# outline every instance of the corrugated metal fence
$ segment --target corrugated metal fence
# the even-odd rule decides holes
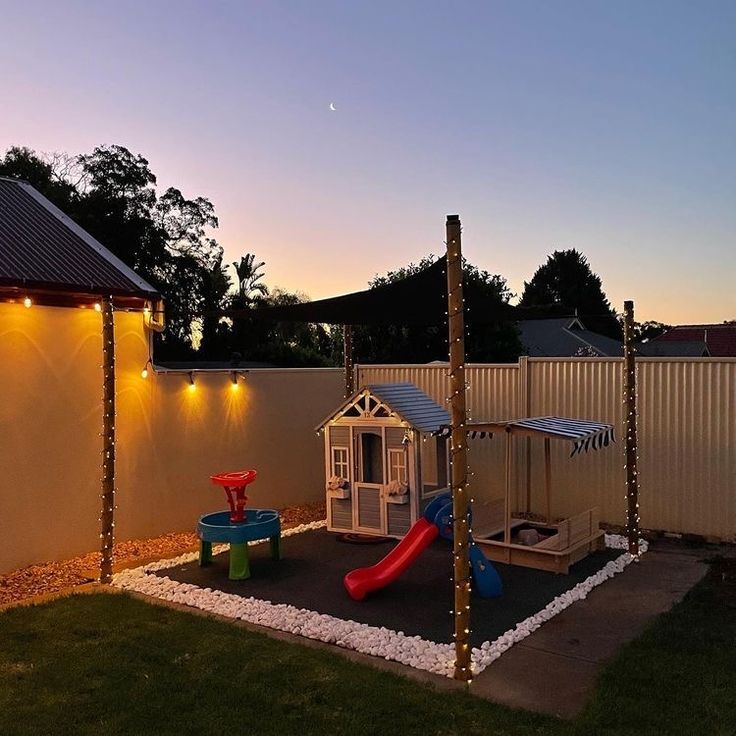
[[[643,527],[736,540],[736,359],[641,358],[637,359],[640,496],[640,510]],[[469,414],[474,421],[554,414],[612,422],[616,427],[617,443],[614,447],[569,458],[570,448],[566,443],[553,443],[553,514],[566,515],[597,505],[605,522],[622,524],[625,517],[622,360],[585,358],[522,358],[517,365],[467,365]],[[422,365],[358,366],[358,385],[394,381],[412,381],[442,405],[448,393],[447,364]],[[483,499],[503,496],[503,442],[496,440],[470,440],[470,461],[474,494]],[[513,478],[517,507],[524,510],[529,493],[532,510],[541,510],[543,479],[542,442],[517,440]]]

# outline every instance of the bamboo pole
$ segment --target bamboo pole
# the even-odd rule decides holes
[[[349,397],[355,392],[354,377],[353,338],[353,330],[352,325],[344,324],[343,329],[344,377],[345,393],[345,398]]]
[[[637,464],[637,410],[636,373],[634,339],[634,306],[633,301],[624,301],[624,396],[625,428],[627,523],[627,530],[629,553],[635,556],[639,556],[639,494]]]
[[[100,536],[101,546],[100,583],[110,583],[112,576],[112,561],[114,537],[115,475],[115,349],[114,326],[114,309],[111,296],[103,300],[101,305],[103,354],[103,426],[102,430],[103,444],[102,480],[101,489],[101,532]]]
[[[447,252],[448,332],[450,367],[451,449],[451,487],[453,503],[454,593],[455,679],[470,682],[472,678],[471,667],[470,628],[470,578],[467,476],[466,391],[465,370],[464,316],[462,274],[461,225],[458,215],[448,215],[446,223]]]

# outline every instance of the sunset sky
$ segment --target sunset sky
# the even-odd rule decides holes
[[[89,152],[97,144],[119,143],[147,157],[162,186],[176,185],[188,196],[205,195],[214,202],[221,224],[216,234],[230,262],[249,250],[267,263],[267,282],[317,298],[364,288],[371,277],[443,249],[445,214],[458,212],[464,225],[464,253],[479,267],[505,276],[516,293],[552,250],[575,247],[586,254],[618,310],[625,298],[635,299],[638,318],[680,323],[736,319],[736,2],[617,1],[491,2],[324,2],[164,2],[62,2],[0,1],[0,152],[15,143],[43,151]]]

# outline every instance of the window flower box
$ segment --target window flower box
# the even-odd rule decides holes
[[[342,499],[350,499],[350,484],[348,480],[344,478],[336,476],[333,476],[328,480],[326,485],[328,494],[331,498]]]

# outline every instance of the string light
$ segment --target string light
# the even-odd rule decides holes
[[[624,411],[626,459],[624,467],[626,474],[627,532],[629,552],[638,559],[639,553],[639,489],[637,463],[638,458],[637,443],[637,409],[636,370],[634,339],[634,306],[632,301],[624,301]]]
[[[101,306],[102,322],[103,364],[103,431],[101,501],[101,549],[100,582],[109,583],[112,578],[112,559],[114,540],[115,477],[115,366],[114,313],[112,297],[108,297]]]

